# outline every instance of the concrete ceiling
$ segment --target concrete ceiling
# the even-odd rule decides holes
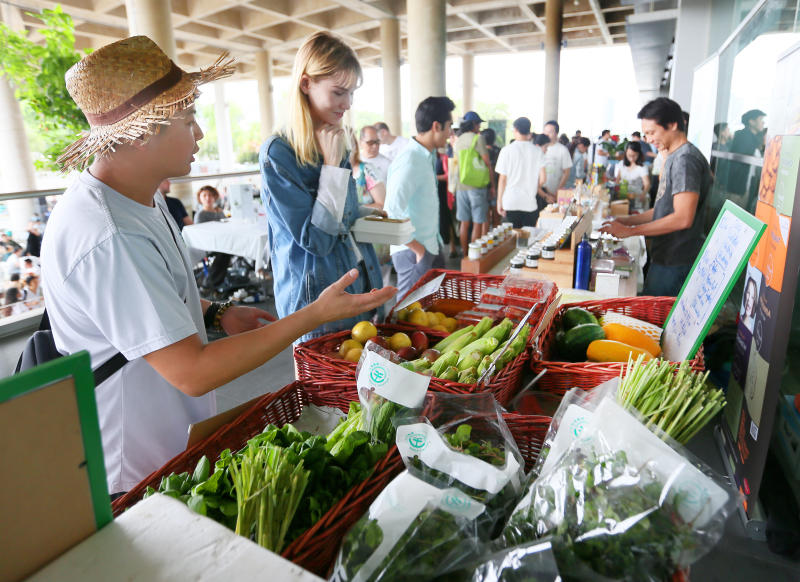
[[[256,51],[270,49],[276,76],[289,74],[295,53],[305,37],[318,30],[330,30],[343,37],[357,52],[364,66],[380,66],[380,19],[397,17],[400,23],[402,48],[401,57],[406,59],[406,0],[172,0],[172,21],[178,52],[178,63],[184,66],[195,67],[209,63],[223,50],[229,50],[239,61],[239,77],[253,77]],[[543,49],[545,27],[544,18],[545,0],[447,0],[447,50],[449,55],[501,53]],[[599,46],[626,43],[626,17],[635,11],[629,0],[564,0],[563,38],[567,47]],[[33,12],[59,5],[74,18],[77,48],[95,48],[128,36],[125,0],[0,0],[4,3]],[[35,37],[40,21],[29,15],[24,15],[25,25]]]

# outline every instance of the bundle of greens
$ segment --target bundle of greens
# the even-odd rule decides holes
[[[303,461],[291,458],[296,454],[289,450],[269,444],[267,446],[249,445],[241,455],[238,463],[231,463],[230,469],[236,495],[238,517],[235,532],[245,537],[253,537],[260,546],[278,553],[283,549],[285,537],[308,481],[308,471],[303,470]]]
[[[439,508],[427,508],[417,515],[369,577],[364,578],[364,582],[398,582],[416,578],[420,580],[429,580],[441,573],[460,546],[463,526],[459,518]],[[343,567],[338,580],[352,580],[361,567],[380,545],[383,540],[383,533],[376,519],[366,519],[358,522],[344,540],[341,551],[343,555]]]
[[[454,489],[439,489],[418,479],[406,471],[389,483],[373,502],[368,511],[345,536],[331,578],[331,582],[346,582],[357,579],[363,582],[384,582],[419,579],[443,581],[449,579],[446,573],[454,571],[478,557],[477,519],[484,513],[484,506],[473,501],[463,493]]]
[[[239,452],[222,451],[212,474],[209,459],[202,457],[192,475],[184,473],[163,478],[157,491],[183,501],[193,510],[259,541],[261,530],[270,547],[280,547],[300,536],[315,523],[354,486],[368,477],[376,464],[388,451],[388,444],[373,440],[361,429],[364,414],[359,403],[351,403],[348,415],[327,438],[300,431],[290,424],[279,427],[269,424],[261,434],[254,436]],[[263,507],[273,512],[265,515],[260,530],[254,524],[262,523],[256,515],[255,523],[251,514],[241,517],[242,506],[249,511],[252,503],[260,506],[258,500],[252,496],[268,490],[279,493]],[[157,490],[149,486],[144,497],[152,495]],[[239,493],[240,486],[250,492],[242,497]],[[260,467],[264,470],[258,476],[252,467]],[[264,487],[256,484],[259,479]]]
[[[534,483],[530,505],[516,511],[504,531],[503,544],[507,547],[519,546],[549,535],[559,570],[564,580],[587,580],[600,576],[622,580],[670,580],[675,572],[686,565],[686,557],[696,544],[693,525],[684,521],[676,508],[680,501],[679,494],[671,497],[664,494],[667,488],[647,466],[639,468],[631,466],[623,450],[607,454],[575,453],[555,470]]]
[[[519,465],[511,461],[512,465],[507,467],[511,455],[507,455],[505,443],[492,441],[487,438],[472,440],[473,426],[465,422],[451,432],[445,432],[440,436],[453,453],[433,456],[426,462],[425,453],[405,457],[405,447],[401,447],[409,472],[414,476],[441,489],[456,488],[485,506],[486,510],[477,520],[478,533],[484,539],[490,539],[498,536],[519,498]],[[466,455],[488,464],[491,468],[475,463],[465,464],[458,459],[458,454]],[[488,475],[485,479],[476,479],[476,474]],[[499,440],[500,434],[494,436]]]
[[[656,426],[681,444],[685,444],[725,406],[725,399],[722,391],[715,388],[707,382],[708,372],[704,374],[693,371],[687,361],[676,364],[662,360],[651,360],[645,364],[641,356],[634,362],[629,359],[626,369],[622,373],[617,396],[618,402],[627,408],[635,408],[646,420],[649,426]]]

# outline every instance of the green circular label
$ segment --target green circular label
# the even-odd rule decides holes
[[[370,366],[369,376],[372,382],[377,385],[382,385],[388,381],[388,372],[386,368],[382,365],[378,363],[375,363]]]
[[[407,435],[407,440],[411,448],[416,451],[421,451],[425,449],[428,444],[427,437],[425,434],[412,432]]]

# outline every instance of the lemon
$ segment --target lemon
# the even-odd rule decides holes
[[[357,341],[363,346],[367,340],[378,335],[378,330],[370,321],[360,321],[352,328],[351,333],[352,338]]]
[[[348,352],[353,349],[360,349],[363,347],[361,343],[353,339],[346,339],[341,345],[339,349],[339,353],[341,357],[345,358]]]
[[[408,323],[420,326],[428,326],[428,318],[426,313],[419,309],[411,311],[408,317]]]
[[[389,346],[392,350],[396,351],[401,349],[412,345],[412,341],[408,335],[402,332],[397,332],[388,339]]]

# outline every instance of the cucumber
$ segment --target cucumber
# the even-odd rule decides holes
[[[570,361],[586,361],[586,351],[590,343],[596,340],[600,340],[605,339],[605,334],[602,328],[598,324],[586,323],[576,326],[566,331],[561,344],[564,352],[559,355]]]
[[[566,310],[562,318],[562,323],[564,331],[568,331],[577,326],[583,324],[598,324],[597,318],[590,312],[582,308],[577,307],[573,307]]]

